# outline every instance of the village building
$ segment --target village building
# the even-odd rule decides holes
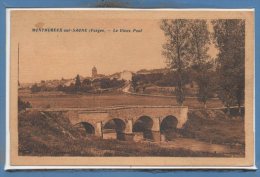
[[[101,78],[106,76],[103,74],[98,74],[97,68],[94,66],[92,69],[92,78]]]

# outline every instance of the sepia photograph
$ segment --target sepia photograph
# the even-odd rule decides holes
[[[9,122],[10,142],[10,164],[16,166],[88,165],[135,166],[202,166],[249,167],[254,165],[254,24],[253,10],[237,11],[225,10],[221,11],[153,10],[104,10],[98,9],[86,10],[20,10],[10,10],[10,54],[10,96]]]

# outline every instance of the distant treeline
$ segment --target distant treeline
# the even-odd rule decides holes
[[[92,80],[90,79],[85,79],[81,81],[80,77],[78,74],[75,78],[75,83],[73,82],[68,86],[60,84],[56,87],[48,87],[44,84],[38,85],[39,84],[34,84],[31,88],[31,92],[34,93],[42,91],[61,91],[69,93],[86,92],[92,92],[98,90],[103,90],[107,89],[118,88],[123,86],[125,82],[124,80],[119,80],[115,78],[112,79],[104,77],[102,78],[97,78]]]

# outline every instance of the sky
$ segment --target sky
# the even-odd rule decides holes
[[[136,71],[144,69],[166,68],[165,58],[161,55],[162,45],[165,41],[164,33],[160,28],[160,16],[155,18],[146,16],[142,18],[131,16],[131,17],[118,14],[113,15],[97,12],[86,13],[73,11],[68,13],[63,11],[58,12],[44,11],[31,13],[33,11],[19,11],[11,13],[11,60],[18,60],[18,42],[19,44],[19,77],[20,83],[38,82],[42,80],[48,80],[66,78],[73,78],[78,74],[82,76],[91,76],[91,69],[95,65],[99,74],[111,74],[125,70]],[[31,32],[37,28],[48,28],[77,29],[87,29],[88,32]],[[211,44],[209,54],[214,57],[217,52],[215,47]],[[91,29],[102,29],[106,32],[97,33],[88,31]],[[112,32],[121,29],[132,31],[130,32]],[[143,32],[135,32],[134,29],[139,30]]]

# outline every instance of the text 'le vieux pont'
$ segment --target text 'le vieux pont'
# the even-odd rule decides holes
[[[143,32],[143,29],[141,28],[113,28],[109,29],[97,28],[32,28],[32,32],[76,32],[93,33],[103,33],[107,32],[120,33],[129,33],[133,32],[134,33],[138,33]]]

